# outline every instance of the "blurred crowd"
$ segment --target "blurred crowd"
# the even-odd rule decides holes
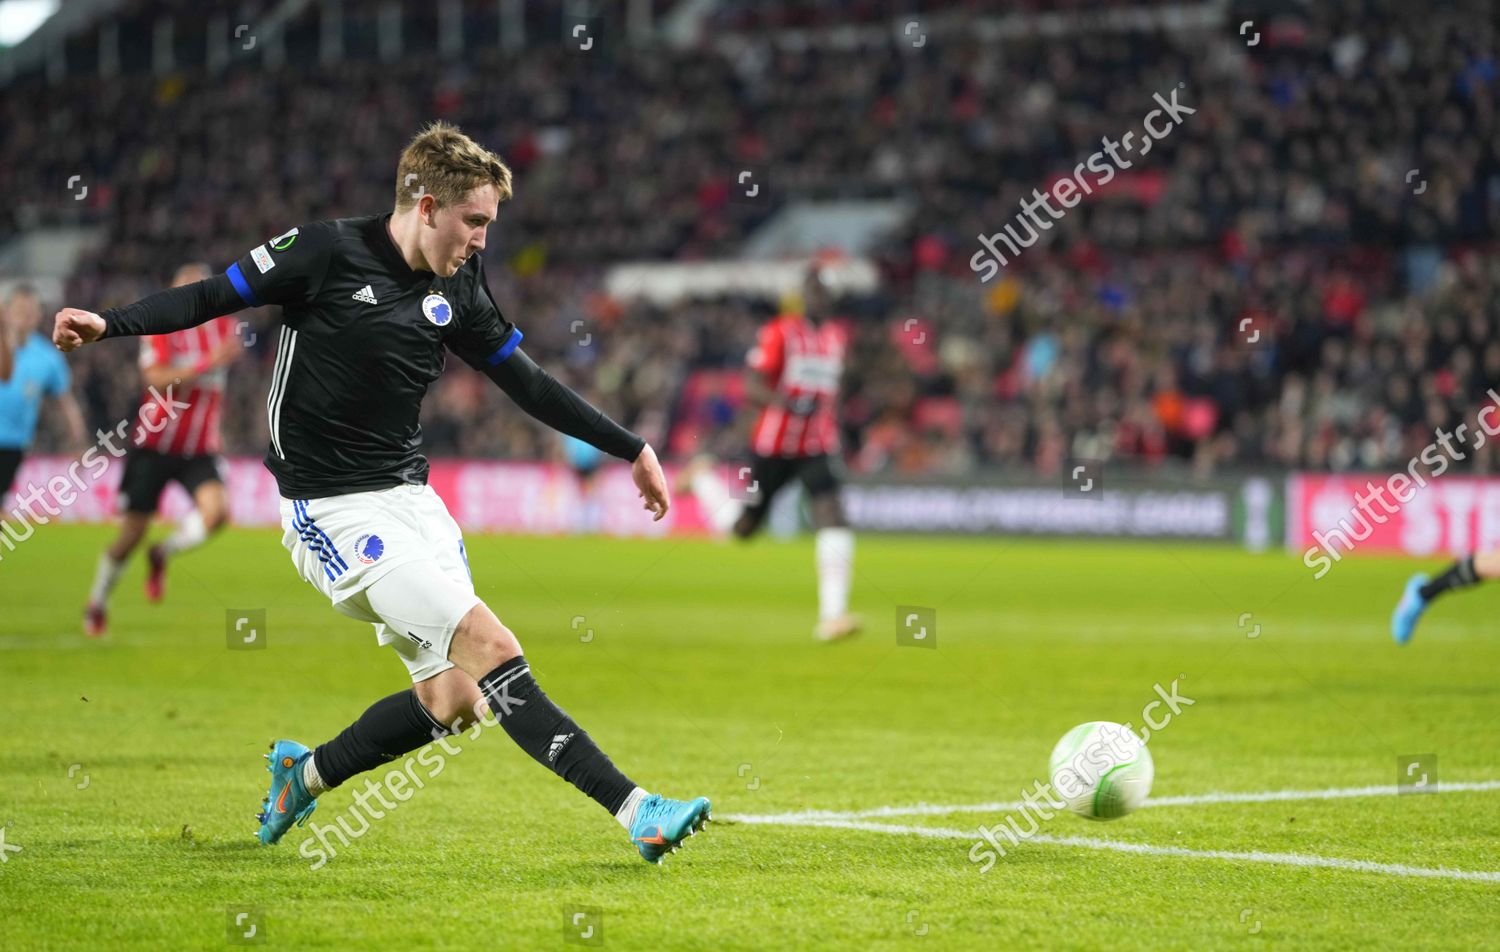
[[[890,30],[868,44],[781,44],[776,28],[879,22],[900,12],[876,2],[722,3],[705,42],[680,50],[602,42],[596,57],[551,41],[547,23],[519,54],[485,47],[456,58],[430,55],[431,24],[415,24],[397,62],[359,56],[378,4],[345,2],[346,62],[319,65],[315,18],[288,32],[288,65],[272,72],[247,59],[218,74],[72,76],[53,86],[25,77],[0,102],[0,233],[73,217],[105,227],[107,243],[73,275],[66,303],[102,309],[152,291],[178,262],[203,259],[218,268],[296,222],[389,209],[398,147],[429,118],[453,120],[513,165],[517,194],[491,231],[486,257],[492,289],[540,362],[661,446],[687,423],[722,451],[744,433],[723,373],[737,367],[774,302],[724,299],[661,307],[601,293],[602,268],[617,260],[731,257],[750,233],[790,199],[906,198],[914,214],[872,251],[883,277],[878,293],[841,302],[856,338],[843,414],[852,468],[924,474],[1057,470],[1071,456],[1214,471],[1230,465],[1389,468],[1432,440],[1432,428],[1472,420],[1489,385],[1500,384],[1500,276],[1493,244],[1500,210],[1497,26],[1481,1],[1428,6],[1381,0],[1302,5],[1258,23],[1255,46],[1228,24],[983,39],[977,29],[942,30],[946,18],[1032,10],[1036,4],[924,1],[913,8],[933,25],[919,47]],[[1193,113],[987,283],[969,266],[979,241],[1017,218],[1019,202],[1131,130],[1172,91]],[[430,453],[539,457],[556,452],[547,434],[506,407],[483,378],[452,368],[429,397],[423,430]],[[246,332],[258,335],[234,371],[228,442],[233,451],[260,452],[274,314],[249,314]],[[87,407],[99,419],[127,414],[137,382],[113,343],[76,361]],[[469,36],[491,35],[494,3],[465,2]],[[737,171],[753,167],[769,184],[755,202],[734,194]],[[87,202],[71,202],[61,182],[84,169],[92,186]],[[705,379],[710,399],[684,399],[692,380]],[[431,17],[430,5],[406,3],[409,18]]]

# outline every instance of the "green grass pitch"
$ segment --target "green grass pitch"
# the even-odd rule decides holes
[[[519,636],[543,686],[643,786],[676,796],[710,795],[719,820],[658,869],[641,862],[614,821],[493,731],[468,740],[423,787],[319,868],[298,851],[306,829],[267,849],[251,838],[267,778],[261,756],[272,737],[325,741],[377,698],[406,686],[404,667],[364,626],[338,615],[296,576],[274,532],[232,530],[174,565],[165,604],[144,603],[139,558],[117,591],[108,639],[86,640],[77,622],[105,527],[48,527],[0,560],[0,826],[0,948],[214,948],[230,944],[234,917],[269,948],[570,948],[569,938],[617,949],[1228,948],[1483,947],[1500,923],[1500,877],[1462,878],[1500,870],[1500,789],[1155,805],[1108,824],[1064,815],[1042,825],[1045,836],[1143,845],[1136,853],[1054,841],[1021,843],[985,873],[969,858],[971,830],[1001,820],[1001,809],[863,816],[843,827],[736,821],[735,816],[1012,802],[1044,775],[1052,744],[1085,719],[1132,720],[1174,678],[1193,703],[1152,739],[1156,800],[1226,792],[1323,791],[1396,784],[1398,755],[1436,754],[1441,783],[1500,781],[1500,639],[1493,626],[1500,590],[1478,590],[1439,603],[1409,647],[1391,644],[1386,619],[1411,561],[1351,558],[1318,582],[1294,557],[1212,547],[861,537],[853,601],[868,623],[858,641],[829,646],[812,641],[812,543],[470,537],[467,547],[480,593]],[[227,649],[226,609],[267,609],[264,650]],[[897,645],[897,605],[936,609],[936,650]],[[312,820],[331,824],[350,807],[358,780],[326,796]]]

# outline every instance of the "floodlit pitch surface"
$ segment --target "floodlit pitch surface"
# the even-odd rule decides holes
[[[812,643],[812,544],[471,537],[467,546],[480,593],[517,633],[542,683],[642,785],[674,795],[710,795],[719,820],[658,869],[639,860],[615,822],[491,730],[407,770],[419,778],[368,829],[319,865],[306,827],[269,850],[251,838],[267,778],[260,755],[276,736],[321,742],[405,680],[400,662],[298,580],[272,532],[232,531],[174,565],[164,605],[143,602],[139,560],[120,584],[107,640],[82,637],[77,617],[106,529],[50,526],[0,559],[0,776],[0,946],[71,947],[549,947],[574,943],[619,948],[1228,948],[1259,942],[1302,948],[1485,946],[1500,920],[1500,588],[1463,593],[1437,605],[1407,648],[1389,642],[1387,615],[1413,562],[1349,559],[1318,582],[1293,557],[1204,547],[862,537],[854,598],[868,625],[857,642]],[[1111,824],[1058,815],[984,871],[977,827],[1029,822],[1018,801],[1044,776],[1047,753],[1066,729],[1091,718],[1134,722],[1173,680],[1186,703],[1150,741],[1157,781],[1148,807]],[[352,809],[362,778],[324,797],[312,823],[361,829]],[[234,617],[264,608],[254,648]]]

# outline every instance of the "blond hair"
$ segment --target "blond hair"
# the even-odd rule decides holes
[[[398,163],[395,211],[402,212],[412,208],[423,193],[432,195],[438,207],[445,207],[462,201],[472,189],[488,184],[495,185],[500,203],[512,196],[511,171],[500,158],[482,147],[449,122],[435,121],[416,135],[402,153]]]

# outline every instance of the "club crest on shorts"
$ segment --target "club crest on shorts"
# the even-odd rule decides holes
[[[373,564],[384,554],[384,543],[378,535],[366,534],[358,538],[355,548],[356,557],[363,564]]]
[[[451,306],[444,296],[438,293],[431,293],[424,298],[422,304],[423,313],[430,322],[439,327],[445,326],[452,320],[453,314]]]

